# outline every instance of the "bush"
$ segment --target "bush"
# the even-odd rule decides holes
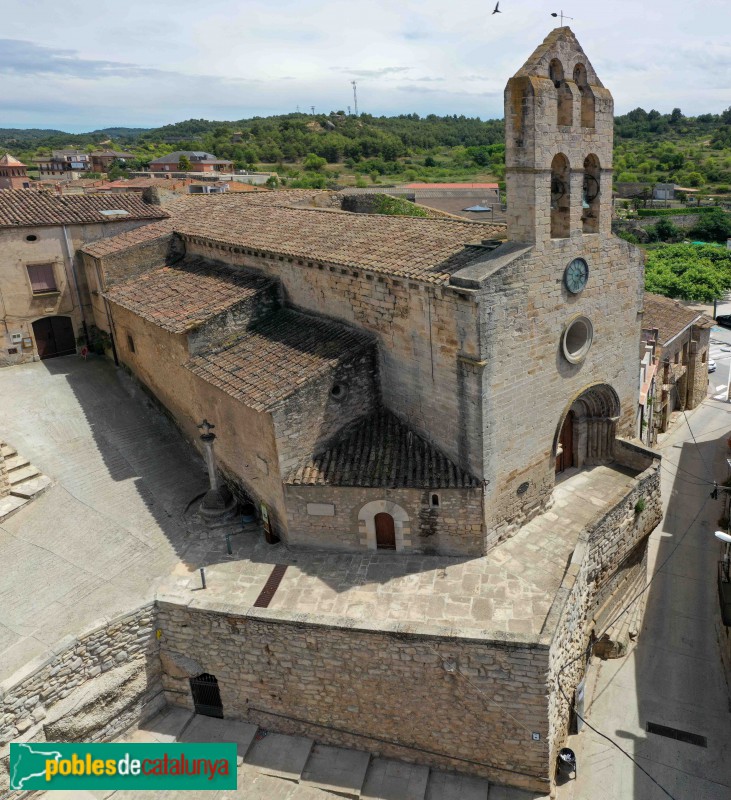
[[[731,235],[731,215],[717,208],[713,208],[713,213],[705,214],[689,232],[691,236],[702,241],[717,242],[725,242]]]
[[[378,195],[373,207],[375,213],[389,215],[409,216],[418,217],[427,217],[428,215],[426,211],[407,200],[384,194]]]
[[[688,214],[712,214],[720,209],[715,206],[701,206],[690,210],[684,209],[647,209],[641,208],[637,210],[638,217],[661,217]]]
[[[674,241],[682,237],[682,231],[670,220],[666,218],[662,218],[654,227],[654,233],[657,239],[664,242]]]

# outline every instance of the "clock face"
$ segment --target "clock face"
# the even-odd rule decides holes
[[[587,262],[581,258],[576,258],[570,262],[565,271],[564,279],[567,289],[572,293],[576,294],[583,290],[586,285],[588,280],[589,270]]]

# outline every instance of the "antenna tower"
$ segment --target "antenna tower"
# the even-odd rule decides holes
[[[352,80],[351,83],[353,87],[354,105],[354,109],[355,115],[357,118],[358,114],[357,89],[357,84],[355,80]]]

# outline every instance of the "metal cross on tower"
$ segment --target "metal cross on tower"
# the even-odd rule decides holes
[[[552,12],[551,15],[553,17],[560,17],[560,26],[563,27],[564,19],[574,20],[574,18],[569,16],[565,15],[562,10],[559,12]]]

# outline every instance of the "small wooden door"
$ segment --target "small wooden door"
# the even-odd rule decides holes
[[[377,549],[389,549],[396,550],[395,531],[395,526],[393,517],[387,513],[382,512],[375,515],[375,524]]]
[[[40,318],[33,323],[33,330],[39,357],[44,359],[76,353],[76,343],[72,324],[70,318],[62,316]]]
[[[563,425],[559,439],[556,461],[556,472],[559,473],[573,466],[573,441],[574,413],[570,410],[567,415]]]

